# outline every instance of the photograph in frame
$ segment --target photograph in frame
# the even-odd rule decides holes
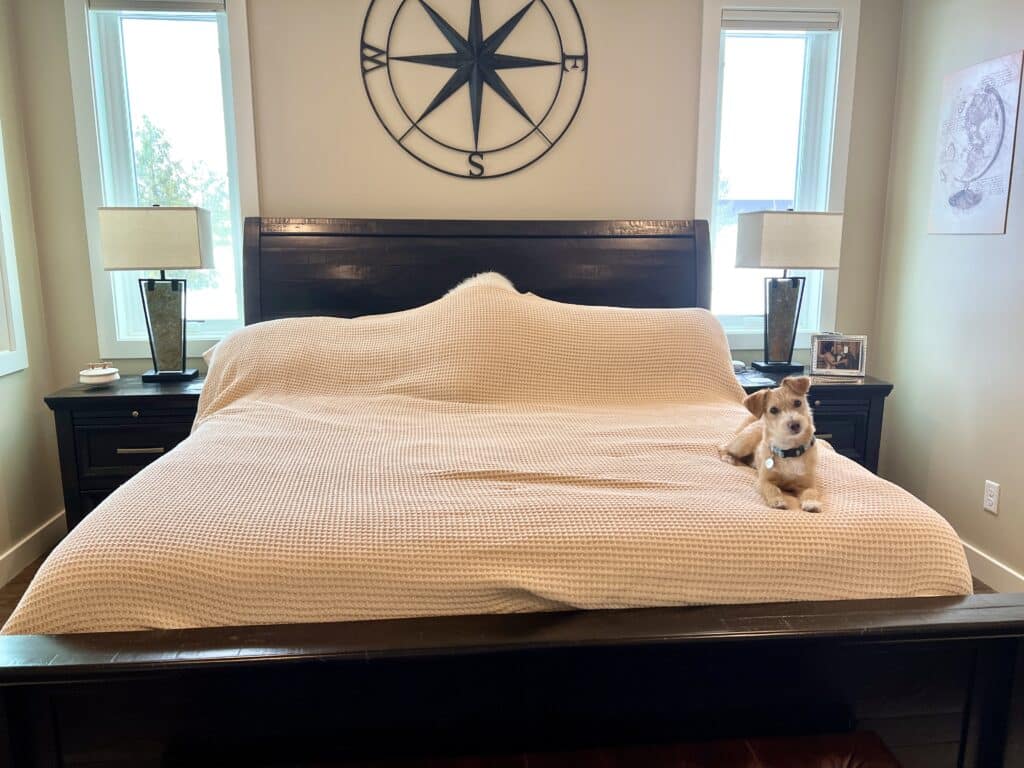
[[[811,373],[815,375],[864,377],[866,371],[867,337],[862,335],[814,334],[811,341]]]

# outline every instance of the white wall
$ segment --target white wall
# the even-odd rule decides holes
[[[1024,571],[1024,473],[1020,472],[1024,411],[1020,382],[1024,376],[1024,303],[1021,299],[1024,277],[1024,131],[1019,131],[1007,235],[928,235],[928,213],[943,77],[951,72],[1024,47],[1024,3],[1016,0],[906,0],[903,30],[897,118],[892,154],[890,189],[878,325],[878,370],[897,384],[887,407],[881,469],[885,475],[921,497],[950,520],[962,537],[1020,571]],[[981,511],[984,479],[1002,483],[1002,501],[998,518]]]

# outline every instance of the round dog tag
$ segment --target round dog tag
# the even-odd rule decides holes
[[[770,469],[769,470],[773,468],[775,463],[773,458],[769,456],[765,461],[764,465],[766,469]]]

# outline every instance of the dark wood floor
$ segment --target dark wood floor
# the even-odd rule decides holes
[[[0,589],[0,625],[4,624],[14,610],[36,572],[46,557],[35,561],[25,568],[10,582]]]
[[[28,585],[45,558],[41,558],[27,567],[5,586],[0,589],[0,625],[6,622],[24,593]],[[992,589],[978,579],[974,579],[974,587],[975,593],[994,593]]]

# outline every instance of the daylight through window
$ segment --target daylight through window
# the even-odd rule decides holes
[[[222,13],[146,13],[122,11],[91,11],[89,20],[99,136],[104,205],[199,205],[211,210],[214,231],[215,269],[174,273],[188,280],[188,320],[202,323],[188,328],[191,338],[218,338],[242,324],[238,174],[233,173],[234,139],[230,124],[229,73],[226,50],[226,16]],[[147,338],[137,280],[143,272],[111,272],[118,341]]]
[[[737,215],[748,211],[793,209],[811,211],[827,211],[836,106],[836,88],[839,48],[839,31],[786,29],[744,29],[740,21],[722,30],[717,147],[711,225],[713,249],[713,280],[712,309],[730,332],[760,332],[764,310],[764,277],[782,272],[735,268]],[[817,330],[820,319],[822,276],[819,271],[806,271],[807,283],[800,330]]]

